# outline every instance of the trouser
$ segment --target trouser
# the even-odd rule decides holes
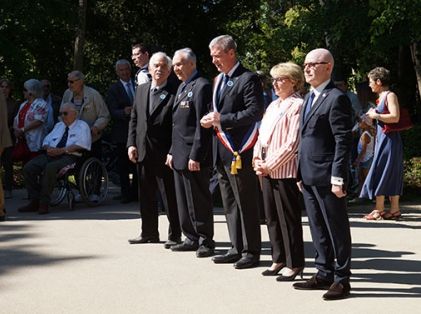
[[[64,154],[58,157],[51,157],[46,154],[41,154],[28,162],[23,168],[24,182],[29,194],[29,198],[33,200],[39,200],[41,204],[45,204],[48,205],[50,200],[50,196],[57,182],[57,174],[62,168],[75,162],[77,158],[76,156]]]

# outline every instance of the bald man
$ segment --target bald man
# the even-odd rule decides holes
[[[301,118],[298,177],[300,190],[303,194],[313,242],[316,251],[315,266],[318,272],[307,281],[293,284],[295,289],[306,290],[329,290],[322,296],[326,300],[341,299],[347,297],[350,291],[351,241],[350,230],[345,197],[350,150],[351,146],[352,108],[349,99],[343,92],[336,88],[331,79],[334,62],[333,56],[327,49],[316,49],[309,52],[305,58],[304,69],[305,79],[311,86],[311,92],[305,96]]]

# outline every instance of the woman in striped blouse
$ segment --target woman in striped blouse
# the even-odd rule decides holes
[[[279,98],[271,103],[267,109],[262,121],[259,132],[259,138],[255,146],[253,159],[255,173],[261,177],[265,215],[272,248],[272,265],[261,274],[265,276],[274,276],[280,274],[277,278],[278,281],[291,281],[295,279],[296,275],[302,273],[304,266],[304,254],[301,218],[302,207],[296,182],[297,170],[297,153],[299,141],[299,117],[303,102],[301,94],[304,84],[304,77],[301,67],[291,62],[279,64],[273,67],[270,72],[275,92]]]

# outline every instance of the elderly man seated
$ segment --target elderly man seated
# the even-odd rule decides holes
[[[45,138],[43,142],[43,147],[44,153],[38,156],[27,163],[23,169],[25,185],[28,191],[31,202],[17,210],[21,212],[25,212],[38,211],[39,214],[47,214],[49,211],[48,207],[50,199],[50,195],[55,187],[57,179],[57,173],[63,168],[75,162],[81,155],[81,150],[91,150],[91,130],[86,122],[77,119],[78,114],[75,105],[71,103],[64,103],[61,107],[59,113],[63,121],[57,123],[54,128]]]

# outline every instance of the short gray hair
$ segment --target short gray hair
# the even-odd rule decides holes
[[[149,66],[151,65],[158,60],[164,59],[168,67],[168,69],[171,69],[172,65],[172,61],[171,58],[168,57],[166,53],[162,52],[157,52],[153,54],[149,61]]]
[[[125,59],[120,59],[116,62],[115,66],[115,70],[117,71],[117,67],[120,65],[125,65],[125,64],[129,65],[129,69],[131,70],[131,65],[129,61]]]
[[[42,85],[40,81],[36,79],[30,79],[26,81],[25,80],[24,87],[25,89],[36,98],[42,97],[43,93]]]
[[[64,108],[68,108],[72,110],[73,111],[77,112],[76,105],[74,103],[68,102],[63,103],[60,107],[60,109]]]
[[[211,49],[215,46],[216,46],[220,47],[223,51],[227,52],[231,49],[234,49],[234,51],[237,51],[237,45],[235,41],[232,36],[228,35],[221,35],[217,37],[216,37],[210,42],[209,47]]]
[[[71,72],[68,75],[74,76],[77,80],[82,80],[82,82],[85,78],[84,74],[81,71],[75,70]]]
[[[182,54],[187,60],[192,61],[195,65],[197,60],[196,56],[191,48],[182,48],[184,49],[180,49],[176,51],[175,52],[173,58],[178,54]]]

